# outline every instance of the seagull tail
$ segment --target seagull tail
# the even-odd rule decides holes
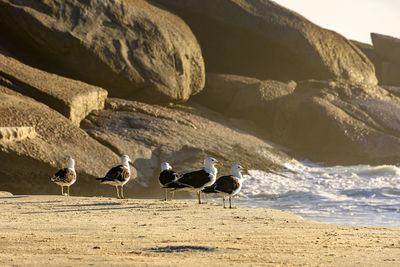
[[[101,180],[99,181],[103,182],[107,179],[103,177],[104,178],[96,178],[96,180]]]
[[[202,191],[204,193],[217,193],[214,188],[213,186],[207,186],[209,187],[205,187]]]
[[[172,182],[171,182],[163,186],[163,188],[170,188],[177,189],[190,187],[190,186],[183,184],[182,184],[178,182],[174,181]]]

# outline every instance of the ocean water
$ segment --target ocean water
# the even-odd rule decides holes
[[[248,207],[260,207],[287,210],[306,218],[328,223],[351,225],[358,225],[400,227],[400,168],[392,165],[374,166],[365,165],[325,167],[319,164],[294,161],[285,165],[288,170],[280,175],[267,173],[255,170],[250,171],[251,176],[246,176],[239,196],[234,199],[234,205]]]

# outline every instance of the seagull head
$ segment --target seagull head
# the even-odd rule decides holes
[[[72,168],[73,170],[75,162],[74,159],[69,156],[68,155],[66,162],[66,167],[68,168]]]
[[[127,164],[130,162],[132,162],[128,155],[125,155],[121,156],[121,159],[122,165]]]
[[[162,171],[167,170],[171,170],[172,168],[172,166],[167,162],[162,162],[161,165]]]
[[[233,175],[239,177],[241,176],[238,174],[243,173],[249,175],[250,175],[248,170],[244,168],[240,165],[239,165],[236,164],[231,166],[231,175]]]
[[[210,157],[209,157],[205,159],[204,161],[204,165],[207,169],[208,168],[212,166],[217,165],[223,166],[223,163],[220,162],[214,158]]]

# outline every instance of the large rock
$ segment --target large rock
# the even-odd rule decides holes
[[[373,46],[369,44],[353,40],[350,41],[361,50],[368,58],[374,65],[375,69],[375,72],[378,79],[379,84],[382,84],[382,75],[381,77],[382,69],[382,64],[384,60],[376,51],[374,47],[375,46]]]
[[[381,79],[380,79],[382,84],[385,85],[400,86],[400,64],[397,64],[392,62],[384,61],[381,66]]]
[[[56,110],[69,119],[75,124],[79,126],[81,120],[93,110],[104,108],[104,102],[107,96],[107,91],[99,87],[94,86],[81,82],[45,72],[31,67],[22,63],[0,50],[0,77],[11,80],[17,85],[14,89],[43,103],[55,110]]]
[[[50,1],[0,0],[0,23],[2,42],[15,52],[47,69],[97,85],[107,89],[111,95],[149,101],[172,100],[187,100],[191,95],[200,91],[204,85],[204,64],[199,44],[190,29],[181,19],[166,11],[149,4],[143,0],[131,1],[115,0],[98,1],[60,0]]]
[[[138,102],[116,99],[106,99],[106,110],[94,111],[82,122],[82,127],[93,137],[117,153],[124,151],[132,156],[134,164],[138,172],[138,178],[135,183],[126,185],[131,188],[130,192],[136,188],[135,192],[140,191],[145,197],[159,197],[162,192],[157,180],[161,161],[168,161],[178,172],[185,172],[202,168],[203,159],[208,156],[213,156],[225,164],[224,168],[219,168],[221,175],[229,173],[230,164],[240,164],[248,168],[274,172],[282,170],[283,163],[291,160],[285,153],[281,152],[270,144],[236,128],[247,129],[250,133],[253,129],[248,127],[242,122],[229,120],[223,116],[197,105],[191,106],[174,106],[170,107],[152,106]]]
[[[389,85],[400,86],[400,64],[397,65],[396,54],[400,54],[400,42],[399,38],[397,43],[395,38],[390,37],[372,33],[371,36],[374,42],[374,46],[356,41],[352,41],[370,60],[374,64],[376,72],[377,77],[380,85]],[[393,55],[391,51],[394,51]],[[396,49],[396,44],[398,46]]]
[[[274,104],[274,113],[265,115],[265,120],[269,127],[274,141],[283,144],[313,160],[324,161],[335,164],[358,164],[362,163],[377,164],[397,164],[400,159],[400,98],[383,88],[376,86],[354,86],[337,82],[309,81],[299,82],[294,93],[278,99]]]
[[[234,117],[244,119],[248,119],[263,124],[265,121],[265,114],[270,112],[271,105],[270,102],[276,99],[292,93],[296,87],[296,83],[292,81],[287,83],[271,80],[267,80],[263,81],[253,78],[235,75],[208,73],[204,90],[199,94],[194,97],[194,100],[214,110],[222,113],[230,117]]]
[[[119,163],[119,157],[110,150],[93,139],[69,120],[60,114],[41,103],[15,92],[4,86],[0,85],[0,129],[7,129],[10,135],[2,134],[5,138],[0,138],[0,182],[2,189],[18,194],[59,194],[59,187],[48,180],[59,168],[65,167],[66,156],[72,156],[76,161],[76,168],[78,176],[77,182],[70,188],[73,195],[83,194],[88,195],[96,195],[109,192],[104,188],[98,185],[95,177],[103,176],[110,167]],[[18,86],[10,81],[6,82],[14,88]],[[7,83],[3,80],[3,85]]]
[[[400,39],[389,36],[376,33],[371,33],[371,39],[376,52],[386,60],[400,65]]]
[[[333,79],[342,79],[353,82],[360,83],[376,84],[377,82],[372,64],[360,50],[342,36],[336,33],[317,26],[298,14],[287,9],[271,1],[259,0],[152,0],[177,12],[190,26],[201,44],[208,72],[237,74],[262,79],[285,80],[299,80],[312,78],[324,80]]]

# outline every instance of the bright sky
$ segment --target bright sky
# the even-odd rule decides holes
[[[314,23],[325,28],[336,31],[347,38],[367,43],[371,43],[370,37],[370,33],[374,32],[400,38],[400,0],[273,0],[283,6],[295,11]]]

